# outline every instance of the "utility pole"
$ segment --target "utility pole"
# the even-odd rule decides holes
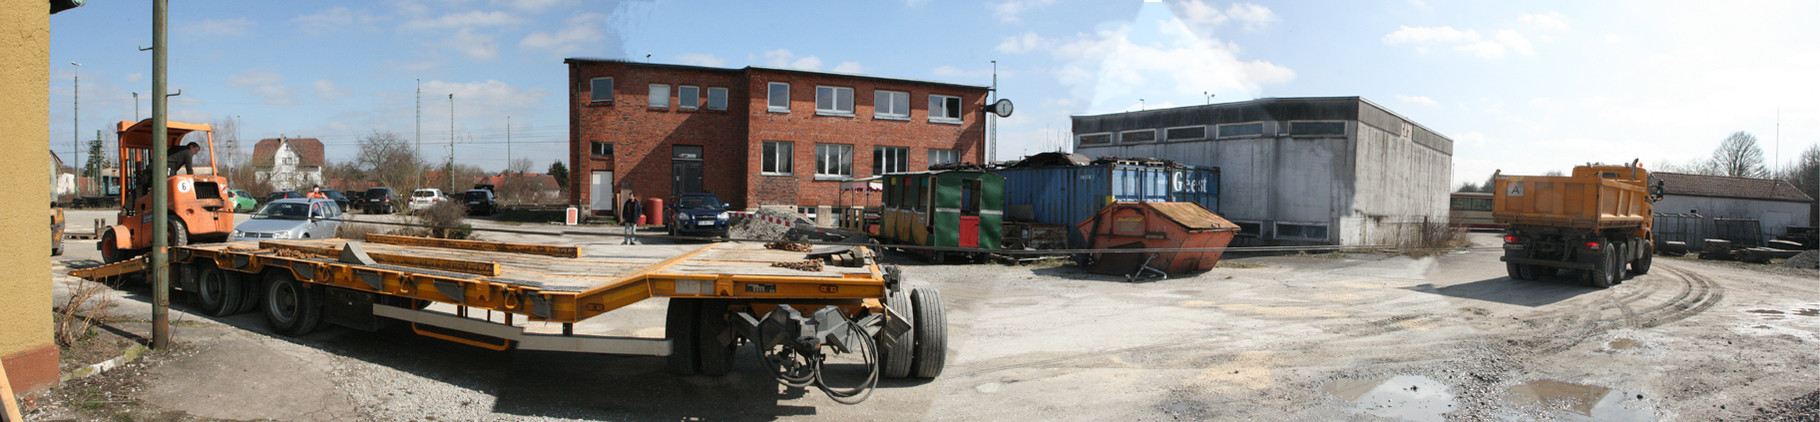
[[[421,79],[416,79],[416,135],[414,152],[415,160],[414,166],[421,166],[422,162],[421,137]],[[417,168],[416,186],[414,188],[422,188],[423,186],[421,175],[423,168]]]
[[[511,133],[510,116],[506,116],[507,122],[506,131],[508,154],[508,161],[505,169],[509,172],[513,164],[512,160],[511,137]]]
[[[73,149],[71,158],[73,163],[79,163],[80,152],[79,129],[79,68],[82,64],[75,62],[70,62],[76,68],[73,72],[74,77],[73,90],[73,111],[72,142]]]
[[[453,95],[451,92],[449,95],[451,114],[451,124],[450,139],[447,163],[445,170],[448,180],[449,192],[453,192],[455,188],[453,173],[454,146],[455,136],[455,112],[453,99]]]
[[[169,243],[168,198],[169,185],[165,182],[168,171],[165,158],[168,153],[168,135],[166,103],[168,46],[167,41],[168,0],[153,0],[153,54],[152,109],[153,117],[151,164],[150,175],[155,181],[150,184],[152,188],[152,225],[153,241],[150,255],[153,298],[153,330],[152,349],[167,350],[171,337],[168,314],[170,287],[170,266],[166,248]]]
[[[990,165],[994,159],[996,154],[996,114],[986,112],[990,130],[986,150],[986,156],[982,165]],[[996,67],[996,60],[991,61],[992,67],[992,83],[990,91],[991,97],[987,100],[987,104],[994,104],[997,98],[997,93],[996,80],[997,76]]]

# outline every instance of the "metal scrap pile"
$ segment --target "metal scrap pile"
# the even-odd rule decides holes
[[[808,253],[812,250],[812,246],[804,243],[780,242],[771,242],[764,245],[765,248],[770,249],[774,249],[787,251]]]
[[[736,222],[730,227],[730,237],[744,239],[785,240],[790,238],[791,227],[804,217],[793,212],[779,208],[763,208]]]
[[[807,260],[803,261],[787,261],[775,262],[770,265],[773,267],[778,267],[794,269],[804,271],[818,272],[823,270],[824,266],[821,260]]]

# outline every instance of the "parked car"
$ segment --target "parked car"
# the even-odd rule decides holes
[[[474,189],[464,193],[462,199],[466,204],[469,215],[491,215],[498,212],[498,204],[492,191],[480,189]]]
[[[419,211],[428,208],[436,203],[448,200],[440,189],[429,188],[415,190],[410,198],[409,209],[412,211]]]
[[[341,223],[330,219],[336,219],[342,216],[340,208],[330,199],[289,198],[276,200],[264,206],[247,221],[237,225],[231,235],[234,241],[245,240],[323,238],[334,238]]]
[[[295,191],[276,191],[269,194],[265,200],[268,204],[277,200],[293,198],[304,198],[305,195]]]
[[[392,189],[387,187],[374,187],[368,189],[361,194],[362,210],[364,213],[373,214],[378,213],[389,214],[395,212],[396,208],[394,204],[398,199]]]
[[[229,200],[233,207],[233,212],[251,212],[256,210],[258,206],[258,200],[245,190],[239,189],[233,189],[228,191]]]
[[[666,227],[670,235],[728,237],[729,222],[730,216],[726,209],[729,204],[724,203],[712,193],[690,193],[682,195],[665,207],[670,215],[665,219]]]
[[[352,201],[344,194],[338,190],[328,189],[323,189],[322,192],[330,199],[334,200],[339,208],[345,212],[352,205]]]

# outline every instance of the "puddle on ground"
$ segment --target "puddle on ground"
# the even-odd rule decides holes
[[[1784,319],[1785,313],[1779,310],[1763,309],[1751,309],[1744,312],[1757,314],[1761,319],[1768,320],[1779,320]]]
[[[1577,384],[1553,380],[1538,380],[1511,387],[1507,393],[1507,400],[1515,403],[1537,406],[1561,411],[1559,416],[1567,420],[1624,421],[1648,421],[1656,419],[1654,413],[1640,394],[1620,391],[1598,386]]]
[[[1443,414],[1454,409],[1454,396],[1447,391],[1447,386],[1423,376],[1401,375],[1387,378],[1361,379],[1340,379],[1330,382],[1324,389],[1335,396],[1353,403],[1357,410],[1383,417],[1415,421],[1444,421]]]
[[[1619,338],[1609,343],[1609,348],[1616,350],[1628,349],[1636,346],[1640,344],[1638,341],[1626,338]]]

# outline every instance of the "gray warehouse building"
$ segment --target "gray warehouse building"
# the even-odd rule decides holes
[[[1075,152],[1092,157],[1156,157],[1191,165],[1221,168],[1221,215],[1243,227],[1236,244],[1395,244],[1418,235],[1425,223],[1447,223],[1453,146],[1452,140],[1360,97],[1314,97],[1310,98],[1264,98],[1250,101],[1087,116],[1072,117]]]

